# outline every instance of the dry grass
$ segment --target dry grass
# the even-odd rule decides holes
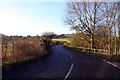
[[[10,64],[16,62],[24,61],[25,60],[34,58],[39,56],[43,56],[47,55],[47,51],[45,50],[43,45],[42,44],[42,40],[41,42],[40,37],[12,37],[4,36],[2,42],[3,40],[2,44],[3,42],[2,47],[2,58],[3,64]]]

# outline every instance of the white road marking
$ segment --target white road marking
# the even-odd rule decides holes
[[[114,67],[118,67],[118,66],[108,61],[107,62],[107,63],[113,65]]]
[[[118,66],[104,59],[98,58],[105,62],[115,67],[120,69]]]
[[[64,79],[65,80],[67,79],[71,72],[73,68],[74,64],[72,63],[71,67]]]

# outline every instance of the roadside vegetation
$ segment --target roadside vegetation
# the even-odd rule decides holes
[[[97,55],[104,56],[106,56],[106,58],[110,58],[112,59],[119,60],[120,62],[120,32],[118,20],[118,3],[116,2],[69,2],[65,5],[67,6],[65,12],[65,22],[71,29],[76,31],[76,32],[73,37],[73,41],[74,40],[71,44],[67,44],[67,46],[76,50],[78,50],[80,51],[84,49],[85,52],[93,53],[93,50],[96,50]],[[96,55],[95,53],[94,55]]]
[[[44,36],[40,37],[41,36],[30,36],[30,35],[26,37],[20,36],[7,36],[3,35],[2,38],[2,60],[3,68],[5,68],[9,65],[12,65],[10,66],[21,63],[25,63],[33,60],[36,59],[44,57],[50,54],[49,47],[48,48],[49,44],[44,42],[48,42],[45,40],[43,40],[43,38],[45,39]]]

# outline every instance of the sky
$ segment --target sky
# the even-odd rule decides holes
[[[48,2],[45,0],[45,2],[34,0],[16,0],[0,0],[0,33],[7,35],[20,35],[24,36],[29,35],[35,36],[36,35],[41,35],[45,32],[50,31],[48,32],[53,32],[57,34],[63,34],[72,33],[74,32],[69,30],[71,29],[66,25],[65,25],[64,21],[65,17],[64,18],[65,14],[64,12],[66,4],[64,1],[60,2],[59,0],[58,1]]]

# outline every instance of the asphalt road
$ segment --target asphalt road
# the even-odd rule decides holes
[[[70,78],[120,78],[120,69],[113,66],[95,57],[88,55],[84,54],[80,54],[80,53],[65,49],[63,46],[64,45],[55,45],[57,46],[53,46],[51,49],[53,53],[53,54],[43,59],[37,60],[37,61],[30,64],[25,65],[16,69],[9,71],[3,73],[3,79],[8,78],[19,78],[23,79],[28,78],[37,78],[35,79],[44,78],[61,78],[65,79]]]

